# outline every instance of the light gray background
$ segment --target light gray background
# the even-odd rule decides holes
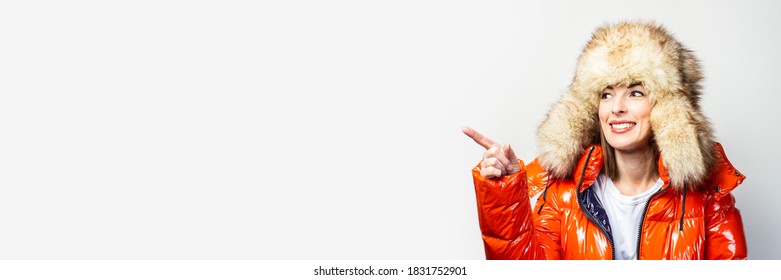
[[[624,19],[651,19],[663,24],[700,57],[706,77],[702,104],[733,164],[749,177],[734,193],[743,214],[751,259],[781,259],[778,182],[779,100],[778,80],[781,75],[781,5],[768,1],[451,1],[160,1],[27,1],[0,5],[0,259],[484,259],[470,172],[483,150],[459,132],[467,124],[501,142],[510,142],[525,161],[536,155],[535,130],[547,111],[571,80],[578,54],[597,25]]]

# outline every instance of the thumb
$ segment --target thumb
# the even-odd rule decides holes
[[[506,158],[510,160],[511,162],[511,164],[517,164],[518,160],[518,159],[510,144],[508,143],[504,145],[503,149],[505,153]]]
[[[508,174],[513,174],[519,172],[520,170],[519,160],[515,154],[515,153],[509,143],[508,143],[504,145],[503,149],[505,153],[506,158],[510,161],[510,163],[507,167],[507,170]]]

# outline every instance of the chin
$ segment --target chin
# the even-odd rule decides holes
[[[625,142],[621,142],[615,143],[615,145],[609,141],[608,140],[608,144],[616,150],[625,151],[631,151],[640,150],[646,148],[647,148],[651,145],[644,145],[640,143],[635,142],[629,143]]]

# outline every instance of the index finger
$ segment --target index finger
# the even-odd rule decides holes
[[[474,130],[468,127],[462,127],[462,132],[472,139],[478,144],[485,148],[486,149],[488,149],[492,147],[498,146],[494,141],[488,138]]]

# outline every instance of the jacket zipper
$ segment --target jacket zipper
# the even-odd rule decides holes
[[[642,236],[642,230],[645,219],[647,215],[647,212],[651,201],[660,193],[664,190],[664,186],[663,188],[661,188],[650,197],[646,203],[644,208],[643,215],[641,218],[641,222],[638,229],[637,242],[637,252],[636,250],[637,255],[637,259],[640,260],[640,251],[641,247],[640,244]]]
[[[586,209],[583,204],[578,195],[576,195],[577,200],[581,210],[592,223],[597,226],[597,227],[608,240],[612,254],[611,257],[612,260],[615,260],[615,247],[611,235],[607,234],[607,230],[598,222],[595,217],[593,217],[589,211],[585,210]],[[594,149],[593,145],[589,150],[579,181],[578,179],[578,184],[576,190],[579,195],[582,186],[582,181],[585,174],[586,168],[590,159],[592,153]]]

